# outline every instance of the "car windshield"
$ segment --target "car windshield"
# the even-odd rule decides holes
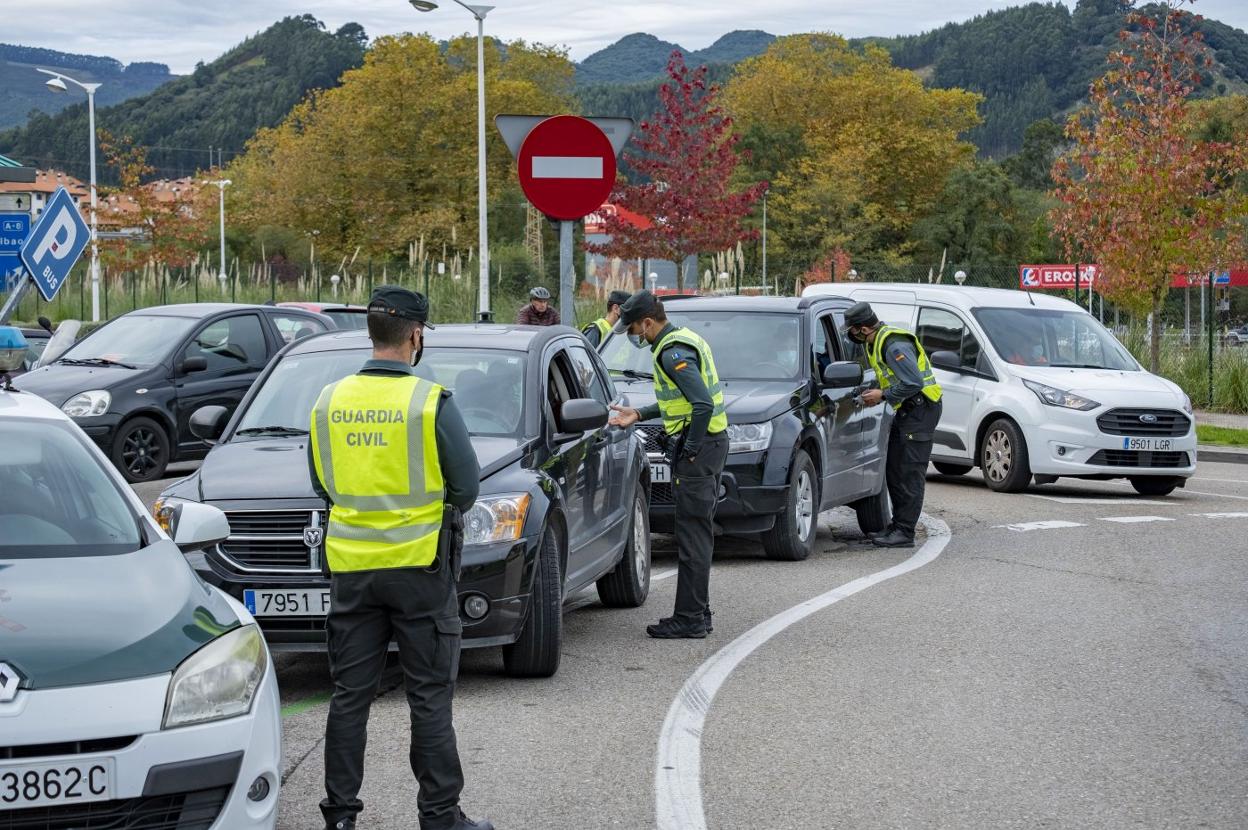
[[[522,437],[525,353],[515,351],[429,348],[423,354],[416,373],[451,390],[470,434],[480,436]],[[323,387],[358,371],[370,355],[363,349],[287,355],[268,375],[240,420],[236,434],[246,430],[256,434],[308,429],[312,410]]]
[[[367,326],[367,314],[360,310],[329,309],[321,312],[333,320],[339,330],[364,330]]]
[[[710,345],[720,380],[789,380],[797,377],[800,370],[800,317],[795,314],[776,314],[747,311],[704,311],[668,310],[669,321],[675,326],[687,328],[702,337]],[[652,372],[652,354],[649,347],[638,349],[625,336],[612,336],[606,346],[601,357],[614,374],[628,371],[648,373]]]
[[[0,419],[0,483],[0,560],[22,558],[43,558],[112,555],[137,551],[143,544],[139,520],[116,483],[89,449],[85,438],[74,426],[62,422],[5,416]]]
[[[1123,371],[1140,371],[1139,365],[1125,348],[1095,319],[1083,312],[1025,307],[1021,308],[979,308],[974,313],[996,351],[1006,361],[1016,365],[1059,368],[1090,368]]]
[[[61,359],[69,362],[86,360],[91,361],[106,361],[144,367],[158,364],[179,344],[197,321],[193,318],[157,315],[131,315],[118,318],[87,336],[68,350]]]

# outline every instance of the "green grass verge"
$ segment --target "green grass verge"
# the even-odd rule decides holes
[[[1197,434],[1199,443],[1204,444],[1241,447],[1248,447],[1248,430],[1202,425],[1197,425]]]

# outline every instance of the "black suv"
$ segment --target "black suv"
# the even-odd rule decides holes
[[[65,412],[104,450],[130,483],[160,479],[170,462],[203,457],[210,446],[190,432],[189,415],[203,405],[218,404],[233,410],[271,357],[290,341],[335,328],[332,321],[321,315],[298,309],[229,304],[181,304],[140,309],[115,318],[82,339],[51,364],[22,375],[13,385],[45,398]]]
[[[842,298],[721,297],[668,300],[664,303],[670,322],[699,334],[711,346],[724,393],[731,442],[716,515],[717,530],[725,534],[760,534],[767,555],[772,559],[801,560],[812,552],[818,512],[835,506],[852,505],[863,533],[885,530],[890,516],[884,477],[888,408],[861,406],[858,394],[874,382],[874,373],[863,369],[863,349],[840,334],[849,300]],[[632,407],[653,402],[651,348],[636,348],[627,337],[612,335],[599,349],[616,381],[628,393]],[[660,449],[661,422],[640,424],[652,465],[651,522],[656,529],[671,529],[674,515],[670,468]]]

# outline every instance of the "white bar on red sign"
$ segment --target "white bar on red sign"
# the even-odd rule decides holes
[[[601,157],[544,156],[533,156],[532,161],[532,178],[557,179],[592,179],[599,180],[603,178],[603,161]]]

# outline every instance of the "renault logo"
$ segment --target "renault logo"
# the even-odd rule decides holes
[[[324,531],[320,524],[321,519],[321,515],[319,511],[314,511],[311,515],[311,523],[303,531],[303,539],[305,546],[314,551],[319,549],[324,537]]]
[[[1158,422],[1158,417],[1154,414],[1150,413],[1146,413],[1139,416],[1140,421],[1145,424],[1154,424]]]
[[[16,697],[21,679],[17,672],[6,663],[0,662],[0,703],[7,703],[11,701]]]

